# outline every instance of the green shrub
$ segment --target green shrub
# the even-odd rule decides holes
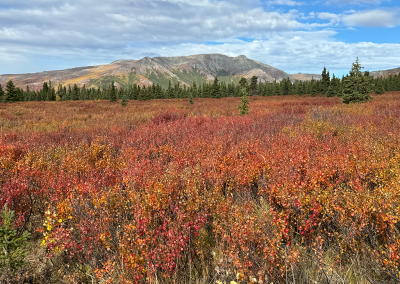
[[[28,240],[30,239],[30,234],[25,231],[22,236],[18,236],[17,231],[12,228],[13,223],[15,218],[15,214],[13,210],[8,210],[7,204],[3,207],[3,212],[1,213],[3,222],[0,226],[0,269],[4,272],[10,271],[13,275],[21,268],[27,264],[24,260],[28,253],[27,248],[26,250]]]

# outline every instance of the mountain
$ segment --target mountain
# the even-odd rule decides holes
[[[386,78],[390,75],[396,75],[400,73],[400,67],[398,68],[397,68],[385,70],[374,71],[370,72],[370,76],[375,77],[373,78],[382,77]]]
[[[72,84],[85,85],[88,87],[99,87],[106,88],[113,80],[116,85],[125,87],[133,83],[140,85],[144,85],[159,84],[163,87],[168,87],[169,79],[174,84],[178,82],[185,85],[189,85],[195,82],[198,84],[213,80],[217,76],[220,81],[229,82],[238,82],[242,76],[249,79],[253,76],[257,76],[261,82],[271,82],[275,80],[279,81],[291,76],[283,71],[266,64],[250,59],[243,55],[232,57],[220,54],[203,54],[199,55],[174,57],[145,57],[139,60],[118,60],[106,65],[91,66],[75,68],[63,70],[24,74],[12,74],[0,75],[0,83],[4,86],[9,79],[12,79],[16,86],[24,88],[27,86],[34,90],[40,89],[45,81],[51,81],[54,86],[60,83],[64,85]]]
[[[291,74],[290,77],[293,80],[307,81],[311,81],[312,79],[316,80],[320,80],[322,79],[322,75],[320,74],[311,74],[303,73],[300,73],[296,74]]]

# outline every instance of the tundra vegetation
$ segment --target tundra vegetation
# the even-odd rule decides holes
[[[208,98],[193,97],[194,105],[187,98],[167,100],[131,101],[125,106],[108,100],[92,101],[17,102],[0,104],[0,208],[4,208],[0,228],[0,282],[9,283],[232,283],[392,283],[398,283],[400,279],[400,92],[386,92],[363,104],[342,104],[342,98],[304,95],[266,96],[255,95],[247,97],[250,112],[239,116],[240,97]]]

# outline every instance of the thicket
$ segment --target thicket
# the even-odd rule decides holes
[[[217,105],[214,100],[199,98],[194,105],[184,100],[135,102],[126,106],[105,101],[56,102],[0,104],[0,209],[6,204],[16,213],[13,228],[20,237],[26,230],[32,234],[28,264],[19,278],[7,278],[15,283],[182,283],[332,283],[398,283],[400,263],[400,112],[399,93],[387,93],[366,104],[343,105],[340,98],[286,96],[276,97],[249,96],[250,114],[243,116],[236,115],[240,98],[222,98],[222,103]],[[62,103],[63,111],[54,106]]]

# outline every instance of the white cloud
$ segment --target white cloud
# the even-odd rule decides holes
[[[84,47],[89,41],[91,45],[100,47],[111,46],[130,42],[200,42],[232,37],[248,37],[263,36],[272,31],[285,31],[302,28],[303,24],[297,21],[295,13],[266,12],[261,8],[250,8],[225,1],[205,0],[200,1],[154,0],[141,0],[129,1],[123,0],[107,1],[83,0],[64,4],[57,1],[44,1],[32,0],[33,5],[24,6],[20,0],[16,0],[16,8],[0,10],[0,40],[3,44],[19,42],[32,45],[39,44]],[[48,8],[41,7],[47,2]],[[82,37],[87,37],[86,44]]]
[[[304,2],[299,2],[291,0],[272,0],[267,3],[270,5],[280,5],[295,6],[304,5]]]
[[[349,26],[373,27],[394,27],[400,24],[400,18],[397,11],[380,10],[376,9],[377,10],[363,11],[352,14],[343,16],[343,22]]]
[[[285,12],[278,10],[266,11],[260,7],[260,0],[231,0],[227,1],[207,0],[116,0],[112,1],[100,0],[71,0],[67,1],[49,0],[2,0],[2,7],[8,6],[12,8],[0,8],[0,62],[6,62],[0,66],[0,73],[9,73],[10,67],[15,72],[29,66],[30,71],[40,67],[40,71],[88,65],[94,62],[109,62],[119,59],[139,59],[145,56],[173,56],[209,53],[221,53],[233,56],[244,54],[250,58],[266,63],[286,71],[319,72],[325,65],[331,69],[348,70],[356,57],[360,57],[362,64],[371,70],[400,66],[400,59],[396,55],[400,45],[396,44],[385,44],[363,43],[348,44],[333,40],[334,31],[324,29],[337,25],[341,19],[349,26],[370,25],[391,26],[396,25],[396,13],[376,9],[385,13],[351,11],[342,15],[330,13],[315,13],[308,10],[304,14],[296,10]],[[303,2],[291,0],[274,0],[281,5],[297,5]],[[343,3],[366,3],[368,0],[352,1],[337,0]],[[244,37],[257,40],[250,42],[244,42],[238,37]],[[219,45],[210,45],[203,42],[223,42]],[[326,21],[322,23],[311,20],[318,18]],[[299,20],[308,20],[304,24]],[[374,19],[378,15],[379,20]]]
[[[330,4],[333,3],[337,3],[347,5],[356,4],[354,5],[371,4],[379,4],[383,2],[389,1],[391,0],[329,0],[326,2]]]
[[[320,12],[322,13],[318,13],[318,17],[319,19],[328,20],[334,23],[336,23],[340,22],[340,15],[335,14],[327,12]]]

